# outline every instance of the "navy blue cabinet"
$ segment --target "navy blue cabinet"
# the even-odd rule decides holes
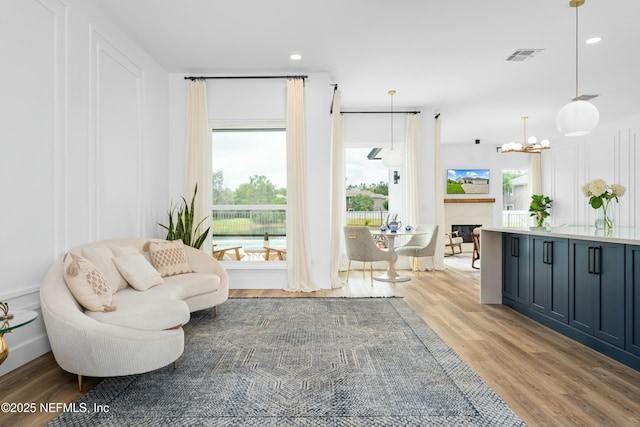
[[[620,243],[566,238],[540,233],[525,234],[502,232],[502,300],[504,304],[553,329],[640,371],[640,245],[627,245]]]
[[[531,278],[530,282],[531,292],[531,309],[563,323],[568,323],[569,305],[569,245],[567,239],[536,236],[531,236]]]
[[[529,236],[520,234],[504,233],[503,237],[503,302],[508,304],[512,301],[525,306],[529,306]]]
[[[626,251],[626,346],[626,350],[636,355],[640,356],[640,246],[627,246]]]
[[[569,324],[575,328],[624,349],[625,337],[625,245],[581,240],[570,240],[570,257]]]

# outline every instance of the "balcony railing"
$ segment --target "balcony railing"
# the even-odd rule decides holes
[[[212,235],[217,236],[236,236],[240,237],[261,236],[268,232],[270,236],[286,236],[286,205],[248,205],[244,206],[230,205],[214,205],[212,209]],[[347,211],[346,216],[346,225],[363,225],[378,229],[388,215],[388,211]],[[529,223],[529,211],[502,211],[502,227],[527,227]]]
[[[240,237],[261,236],[268,232],[270,236],[286,236],[286,205],[213,205],[212,210],[212,236],[236,236]],[[388,215],[388,211],[347,211],[346,216],[346,225],[363,225],[375,228],[379,227]]]
[[[529,212],[521,210],[506,210],[502,212],[502,227],[527,227],[529,222]]]
[[[286,236],[286,205],[214,205],[212,208],[212,226],[211,231],[214,236],[263,236],[266,232],[271,236]]]

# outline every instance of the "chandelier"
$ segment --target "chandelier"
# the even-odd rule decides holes
[[[539,154],[543,150],[550,148],[550,142],[547,138],[539,142],[535,136],[531,136],[527,139],[526,126],[526,121],[528,118],[527,116],[523,116],[524,136],[522,143],[511,142],[503,144],[501,150],[503,152],[512,152],[535,153]]]

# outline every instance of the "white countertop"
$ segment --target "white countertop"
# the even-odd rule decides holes
[[[615,227],[607,230],[597,229],[593,226],[564,226],[560,227],[551,227],[548,231],[537,229],[509,227],[482,227],[482,231],[525,234],[543,236],[557,237],[618,243],[640,245],[640,228],[620,227]]]

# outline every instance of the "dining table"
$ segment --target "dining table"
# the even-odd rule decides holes
[[[372,236],[383,236],[387,239],[391,262],[389,262],[389,266],[386,272],[381,275],[374,277],[374,280],[385,282],[402,282],[411,281],[410,277],[399,275],[395,267],[395,264],[397,260],[393,261],[395,257],[395,239],[399,236],[410,236],[427,233],[425,232],[416,232],[413,228],[409,230],[403,228],[393,232],[388,230],[376,229],[370,229]]]

